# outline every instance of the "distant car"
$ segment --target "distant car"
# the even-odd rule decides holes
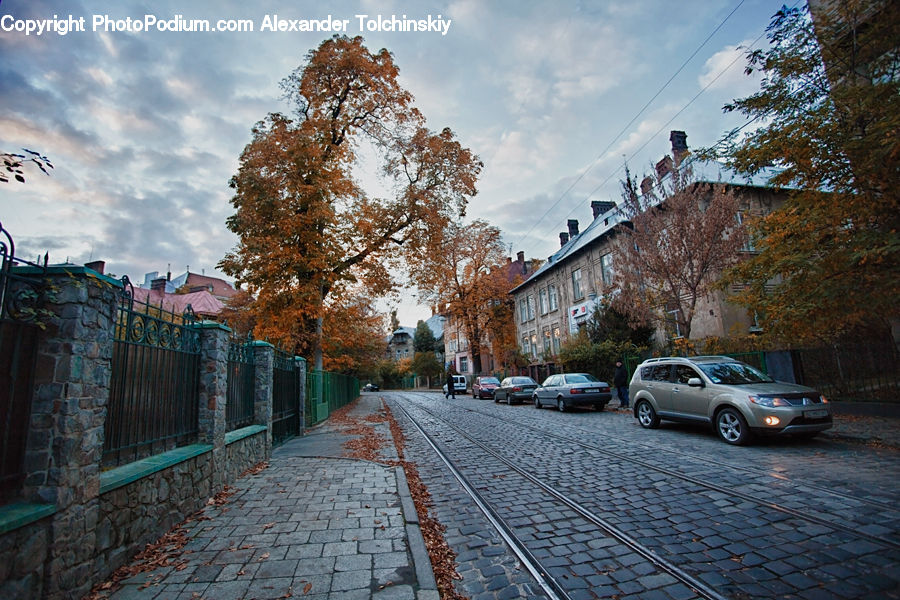
[[[814,389],[796,384],[777,382],[755,368],[727,356],[699,356],[690,358],[674,357],[649,359],[640,364],[633,375],[629,389],[634,406],[634,415],[642,427],[649,429],[657,428],[661,420],[709,424],[724,442],[734,445],[745,445],[754,435],[792,435],[810,437],[833,426],[832,411],[827,399]]]
[[[379,386],[375,384],[371,383],[367,383],[362,390],[370,392],[375,391],[379,391]]]
[[[460,394],[466,394],[467,384],[465,377],[461,375],[453,375],[454,385],[454,392]],[[444,395],[448,395],[448,388],[446,382],[442,387]]]
[[[545,404],[557,407],[561,413],[572,407],[593,406],[597,411],[602,410],[611,398],[611,392],[609,384],[599,380],[587,373],[563,373],[548,377],[533,393],[534,406],[539,409]]]
[[[473,398],[492,398],[494,395],[494,390],[500,385],[500,381],[496,377],[486,376],[481,376],[476,378],[472,386],[472,392]]]
[[[533,392],[538,386],[537,382],[530,377],[524,376],[512,376],[504,379],[494,391],[494,402],[497,403],[504,401],[509,405],[518,402],[527,402],[531,400]]]

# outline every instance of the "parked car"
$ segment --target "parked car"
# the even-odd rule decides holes
[[[460,394],[466,394],[467,384],[465,377],[461,375],[453,375],[454,385],[454,392]],[[448,388],[446,382],[442,388],[445,395],[448,393]]]
[[[500,385],[500,381],[496,377],[488,376],[479,376],[474,380],[472,387],[472,392],[473,398],[492,398],[494,395],[494,390]]]
[[[796,384],[777,382],[752,366],[725,356],[700,356],[688,358],[674,357],[649,359],[640,364],[633,375],[629,390],[634,406],[634,415],[642,427],[649,429],[657,428],[661,420],[709,424],[724,442],[735,445],[744,445],[755,435],[793,435],[809,437],[832,427],[832,410],[826,398],[814,389]]]
[[[379,391],[379,386],[370,382],[365,385],[363,389],[365,391],[371,392],[374,391]]]
[[[576,406],[592,406],[597,410],[602,410],[611,398],[611,392],[609,384],[599,380],[587,373],[564,373],[550,376],[533,392],[533,399],[535,407],[539,409],[545,404],[557,407],[560,412]]]
[[[498,403],[504,400],[509,406],[515,402],[527,402],[531,400],[534,391],[538,386],[537,382],[530,377],[524,376],[512,376],[504,379],[494,391],[494,402]]]

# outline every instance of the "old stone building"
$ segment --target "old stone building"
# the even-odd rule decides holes
[[[538,381],[559,370],[557,357],[562,344],[587,322],[596,303],[611,291],[616,272],[616,258],[612,242],[620,228],[630,225],[622,206],[611,202],[591,201],[592,220],[582,232],[578,220],[568,219],[568,230],[559,234],[561,248],[524,282],[510,291],[515,300],[517,336],[522,352],[531,360],[527,373]],[[765,182],[771,173],[762,173],[751,179],[741,178],[716,162],[690,161],[695,181],[725,185],[740,197],[741,208],[735,218],[738,222],[752,216],[768,214],[784,202],[786,192],[766,186]],[[692,323],[691,338],[752,332],[756,325],[754,317],[744,309],[727,301],[727,293],[716,292],[703,299]],[[672,131],[672,156],[666,156],[656,165],[658,177],[664,178],[687,157],[686,135],[679,131]],[[664,343],[671,334],[661,330],[656,333],[658,341]],[[641,191],[649,193],[648,181],[644,180]],[[753,245],[748,243],[742,251],[754,252]]]

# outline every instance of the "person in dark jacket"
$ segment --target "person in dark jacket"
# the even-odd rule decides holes
[[[452,372],[448,370],[447,377],[447,393],[445,393],[445,398],[451,398],[455,399],[455,385],[454,378]]]
[[[620,408],[628,408],[629,404],[628,375],[627,370],[621,360],[617,360],[613,381],[620,401]]]

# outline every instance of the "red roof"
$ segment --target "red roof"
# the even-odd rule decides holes
[[[230,298],[236,294],[237,290],[225,281],[219,278],[188,272],[185,285],[190,289],[201,287],[208,289],[212,294],[218,298]]]
[[[162,307],[164,309],[177,314],[182,314],[189,304],[196,315],[202,317],[213,317],[219,314],[224,307],[223,303],[207,290],[182,294],[170,294],[154,290],[135,287],[134,292],[134,297],[136,301]]]

